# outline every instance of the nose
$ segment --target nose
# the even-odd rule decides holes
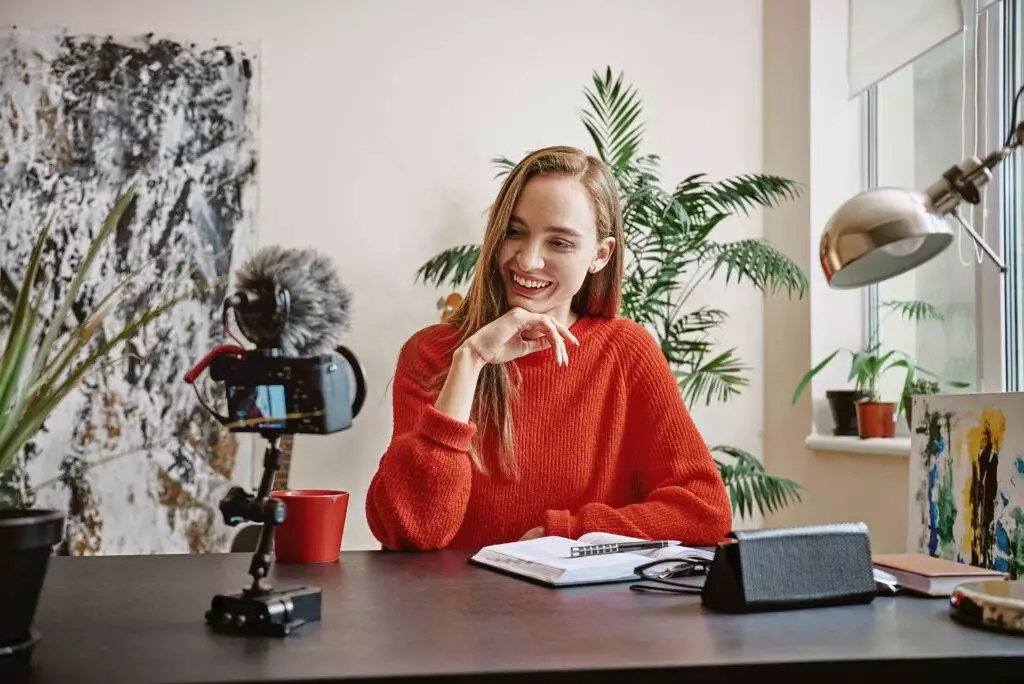
[[[520,269],[526,272],[543,269],[544,262],[541,245],[531,241],[527,241],[522,247],[517,255],[517,262]]]

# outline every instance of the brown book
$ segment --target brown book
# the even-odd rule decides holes
[[[950,596],[957,585],[967,582],[1005,579],[1005,573],[920,554],[879,554],[872,557],[875,567],[895,576],[900,585],[907,590],[931,596]]]

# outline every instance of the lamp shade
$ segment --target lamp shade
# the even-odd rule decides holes
[[[848,200],[832,215],[821,237],[820,248],[821,267],[829,286],[836,289],[858,288],[885,280],[915,268],[934,257],[951,244],[954,236],[944,217],[936,211],[925,193],[894,188],[876,188],[861,193]]]

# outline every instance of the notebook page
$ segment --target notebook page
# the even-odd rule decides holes
[[[633,553],[607,554],[575,558],[571,557],[571,548],[584,542],[553,536],[489,546],[482,549],[473,557],[478,561],[516,573],[559,584],[604,580],[627,579],[634,576],[633,570],[636,566],[649,561],[648,557]]]

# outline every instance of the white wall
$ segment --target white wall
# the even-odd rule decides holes
[[[0,23],[30,26],[55,25],[98,33],[151,32],[182,37],[259,40],[262,48],[260,209],[261,243],[318,247],[333,257],[355,297],[350,345],[363,360],[371,385],[365,410],[351,430],[331,436],[297,439],[291,486],[339,487],[352,491],[345,548],[375,548],[363,513],[364,490],[391,434],[389,381],[400,345],[417,329],[435,321],[438,292],[411,282],[416,267],[445,246],[477,240],[497,184],[489,158],[500,154],[514,157],[548,144],[589,144],[576,113],[591,72],[607,65],[623,70],[645,98],[649,150],[662,155],[666,179],[673,184],[685,174],[702,171],[714,178],[761,170],[761,3],[750,0],[667,0],[636,2],[581,0],[499,2],[492,0],[371,1],[157,0],[6,0],[0,7]],[[754,368],[750,390],[729,406],[694,412],[708,442],[725,441],[760,454],[763,407],[761,298],[742,287],[719,287],[701,294],[735,314],[720,341],[735,345]],[[732,220],[720,230],[728,237],[761,236],[760,217]]]

